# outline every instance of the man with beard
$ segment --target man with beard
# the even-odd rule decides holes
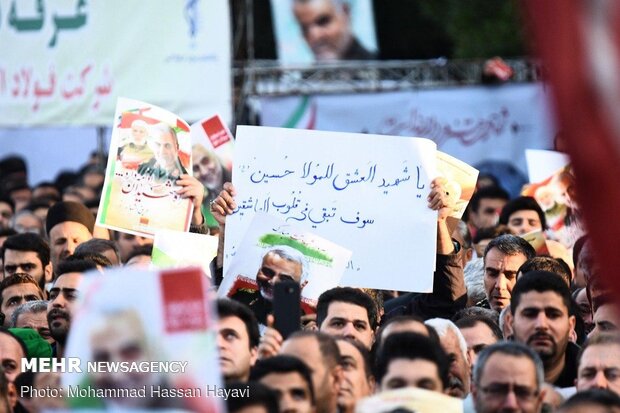
[[[305,269],[305,258],[302,253],[290,247],[284,246],[279,246],[265,253],[260,267],[257,272],[256,279],[258,286],[258,291],[240,288],[230,298],[247,305],[255,314],[260,324],[267,325],[266,317],[272,312],[273,288],[274,284],[283,280],[294,281],[301,284],[301,289],[306,285],[301,281],[306,278]]]
[[[522,275],[516,283],[512,293],[511,309],[512,315],[512,328],[515,341],[526,344],[538,353],[543,362],[546,382],[561,388],[572,387],[577,377],[577,358],[579,351],[579,347],[569,341],[570,334],[575,325],[575,316],[570,315],[571,297],[569,288],[563,280],[554,273],[543,271],[532,271]]]
[[[52,277],[52,265],[50,261],[50,248],[47,242],[39,235],[30,233],[15,234],[7,238],[2,247],[0,254],[3,260],[4,266],[4,278],[17,273],[30,275],[37,281],[40,288],[44,290],[46,283],[51,281]]]
[[[462,334],[456,325],[449,320],[438,318],[426,320],[425,324],[434,328],[439,336],[441,346],[448,357],[450,364],[448,374],[448,386],[444,389],[445,393],[453,397],[464,399],[470,393],[470,382],[471,360],[467,348],[467,344]]]
[[[78,245],[92,238],[95,221],[94,215],[84,205],[74,202],[63,202],[55,203],[49,210],[46,220],[46,228],[50,243],[51,252],[50,256],[54,271],[58,275],[57,267],[61,260],[73,254]]]
[[[57,277],[50,291],[49,298],[47,317],[51,335],[56,340],[55,355],[58,357],[63,357],[73,314],[75,302],[79,294],[79,287],[84,272],[97,268],[93,262],[85,261],[64,261],[59,264],[57,268]]]

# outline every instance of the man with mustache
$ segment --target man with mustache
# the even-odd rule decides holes
[[[71,324],[75,303],[79,295],[79,287],[84,272],[97,268],[94,262],[83,260],[76,260],[74,261],[63,261],[57,267],[57,277],[49,293],[49,300],[47,314],[47,318],[51,335],[56,342],[55,353],[56,357],[63,357]]]
[[[525,344],[535,350],[543,361],[546,382],[560,388],[573,387],[577,375],[577,358],[579,351],[579,347],[569,341],[569,336],[575,325],[575,316],[570,315],[571,298],[570,291],[563,279],[556,274],[544,271],[531,271],[520,276],[512,292],[511,310],[512,314],[512,325],[514,340]]]

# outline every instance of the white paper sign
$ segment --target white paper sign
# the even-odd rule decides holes
[[[525,151],[529,180],[530,183],[538,183],[548,178],[562,168],[570,163],[568,155],[556,151],[532,149],[526,149]]]
[[[236,253],[255,213],[263,212],[280,217],[286,222],[298,225],[352,251],[353,259],[349,263],[341,284],[346,286],[425,292],[431,291],[436,249],[436,213],[427,207],[427,196],[430,191],[430,178],[436,176],[436,145],[427,139],[242,126],[238,126],[237,133],[233,183],[237,191],[237,209],[227,218],[224,272],[228,272],[231,257]]]
[[[327,290],[338,286],[345,269],[351,257],[351,251],[311,233],[297,225],[285,222],[282,218],[262,213],[256,213],[238,250],[232,259],[224,280],[218,291],[221,296],[231,295],[235,287],[235,282],[241,279],[243,283],[251,280],[256,282],[258,270],[264,264],[263,260],[265,256],[271,252],[280,250],[299,263],[299,274],[289,274],[293,276],[299,276],[299,281],[302,287],[301,294],[302,302],[314,308],[320,294]],[[256,286],[257,293],[261,286],[259,282]]]
[[[210,264],[217,253],[218,237],[214,236],[170,230],[158,230],[155,234],[151,263],[158,268],[175,268],[193,266],[197,266],[201,267],[205,274],[211,277],[210,268]]]

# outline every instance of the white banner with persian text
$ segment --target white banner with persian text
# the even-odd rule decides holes
[[[530,83],[489,87],[484,86],[367,94],[264,98],[260,99],[262,125],[268,126],[391,135],[424,137],[435,141],[438,149],[474,166],[481,161],[490,159],[512,163],[526,173],[525,149],[550,149],[555,132],[547,102],[547,91],[539,84]]]
[[[436,174],[436,146],[432,141],[425,139],[343,133],[336,133],[260,127],[239,126],[237,130],[233,179],[237,194],[235,200],[238,207],[226,221],[224,274],[228,274],[230,260],[238,250],[255,213],[264,212],[307,230],[352,251],[353,255],[340,284],[347,286],[408,291],[431,292],[436,250],[436,212],[427,207],[427,196],[430,191],[429,183]]]
[[[227,0],[171,0],[152,2],[129,0],[121,2],[74,0],[0,0],[0,126],[100,125],[109,126],[113,116],[117,97],[126,96],[156,104],[192,122],[217,112],[228,122],[231,118],[230,30]]]

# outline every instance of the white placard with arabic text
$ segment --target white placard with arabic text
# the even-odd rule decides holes
[[[427,207],[430,179],[436,175],[436,145],[427,139],[244,126],[238,126],[237,132],[233,181],[237,191],[237,209],[226,221],[225,275],[231,258],[235,254],[255,213],[262,212],[274,215],[349,249],[354,253],[340,284],[349,286],[424,292],[431,291],[436,249],[436,213]]]

